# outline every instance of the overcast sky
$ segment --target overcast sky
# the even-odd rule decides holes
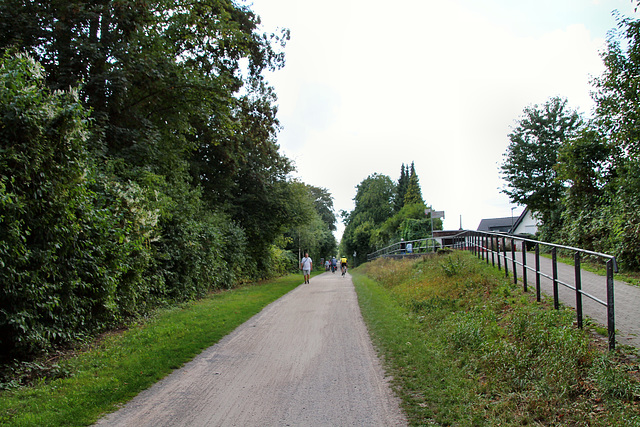
[[[255,0],[246,2],[262,19],[263,31],[271,32],[283,27],[291,30],[291,39],[286,48],[286,67],[267,77],[278,94],[279,118],[284,129],[277,136],[282,152],[296,163],[296,176],[308,184],[329,189],[337,212],[353,209],[356,186],[370,174],[381,173],[397,181],[402,163],[415,162],[424,200],[435,209],[445,211],[444,229],[476,229],[482,218],[510,217],[514,206],[500,190],[505,186],[499,171],[508,143],[508,135],[526,106],[541,104],[553,96],[566,97],[570,107],[590,115],[593,105],[590,95],[592,78],[601,75],[603,68],[601,57],[608,31],[616,27],[614,9],[626,16],[637,17],[631,0],[403,0],[394,2],[373,0]],[[516,216],[524,209],[519,206],[513,211]],[[337,239],[345,228],[340,222]]]

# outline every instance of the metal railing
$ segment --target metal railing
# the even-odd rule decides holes
[[[504,269],[507,278],[510,273],[510,264],[514,283],[518,283],[518,267],[522,274],[521,280],[524,292],[528,291],[529,281],[528,273],[532,273],[535,277],[536,300],[541,302],[541,278],[546,278],[551,282],[554,308],[559,309],[559,286],[563,286],[575,292],[575,305],[578,327],[583,328],[583,296],[606,308],[609,350],[615,349],[615,315],[614,292],[614,272],[618,272],[617,264],[614,256],[573,247],[547,243],[508,234],[465,230],[454,236],[444,238],[448,243],[444,245],[431,238],[407,242],[399,242],[368,255],[369,260],[382,256],[403,256],[433,252],[442,247],[469,250],[487,263],[497,266],[499,270]],[[606,264],[606,301],[591,294],[582,289],[582,277],[581,262],[585,257],[601,260]],[[558,272],[558,251],[573,254],[573,284],[559,279]],[[541,248],[551,254],[551,272],[542,270],[540,259]],[[534,252],[534,266],[527,262],[527,254],[532,248]],[[427,248],[430,250],[414,251],[416,242],[421,248]],[[406,250],[406,244],[411,244],[411,253]],[[517,246],[521,247],[519,260],[517,254]],[[424,246],[425,241],[430,244]]]
[[[367,255],[367,260],[371,261],[376,258],[381,257],[397,257],[412,256],[436,252],[443,248],[463,248],[466,240],[462,233],[454,236],[435,237],[431,237],[423,239],[397,242]]]

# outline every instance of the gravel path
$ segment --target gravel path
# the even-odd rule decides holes
[[[217,344],[206,350],[189,363],[139,395],[123,408],[99,421],[96,425],[107,426],[373,426],[406,425],[406,420],[388,384],[359,311],[356,294],[350,276],[342,277],[338,274],[325,273],[311,279],[311,283],[300,286],[266,308]]]

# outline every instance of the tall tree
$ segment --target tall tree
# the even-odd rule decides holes
[[[154,189],[184,203],[184,184],[204,190],[204,198],[217,209],[223,209],[246,230],[256,259],[288,220],[279,197],[269,195],[286,193],[286,176],[292,169],[290,162],[280,154],[274,139],[279,126],[276,116],[275,94],[264,80],[263,71],[277,69],[284,64],[283,48],[289,32],[268,35],[259,33],[260,20],[251,10],[231,0],[203,0],[195,3],[187,0],[54,0],[46,2],[25,2],[21,0],[6,0],[1,3],[0,49],[18,48],[30,51],[45,68],[49,86],[53,89],[79,86],[82,102],[90,108],[95,129],[89,149],[105,159],[97,163],[107,165],[113,179],[124,183],[145,180],[149,173],[159,176],[153,182],[166,181],[168,185]],[[163,212],[163,226],[171,226],[175,212]],[[194,192],[191,203],[198,204],[199,195]],[[17,21],[22,25],[5,25]]]
[[[317,212],[329,231],[336,231],[336,218],[333,205],[333,198],[327,189],[313,186],[308,186],[314,201],[314,205]]]
[[[358,262],[366,260],[366,254],[372,252],[375,246],[371,238],[376,228],[382,224],[393,215],[393,199],[396,187],[388,176],[374,173],[362,181],[357,187],[354,210],[349,213],[343,211],[342,215],[346,226],[341,243],[341,250],[348,254],[357,253]]]
[[[404,200],[404,205],[419,204],[424,204],[424,200],[423,200],[420,186],[419,181],[417,174],[415,170],[414,161],[411,164],[407,189]]]
[[[638,89],[640,82],[640,20],[619,17],[618,30],[610,33],[606,50],[603,54],[605,69],[603,75],[594,81],[595,87],[596,114],[595,121],[598,131],[598,141],[607,141],[606,148],[610,153],[604,164],[612,172],[606,175],[605,195],[606,205],[600,210],[601,214],[593,220],[607,226],[598,228],[597,237],[594,241],[598,249],[615,253],[621,263],[634,268],[640,266],[640,201],[640,104],[638,97]]]
[[[403,163],[401,166],[401,171],[400,176],[398,180],[396,188],[396,192],[394,196],[394,211],[398,212],[403,208],[404,204],[405,197],[409,183],[409,176],[408,167]]]
[[[562,143],[576,136],[584,124],[578,113],[568,108],[566,100],[556,97],[550,99],[541,106],[536,105],[526,108],[516,127],[509,135],[510,142],[501,167],[503,176],[509,185],[502,191],[509,196],[512,202],[527,206],[541,218],[543,224],[549,232],[553,233],[554,228],[558,226],[558,220],[561,209],[560,201],[564,190],[563,183],[557,179],[556,164],[559,149]]]

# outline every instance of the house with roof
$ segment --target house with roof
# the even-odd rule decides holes
[[[529,209],[527,207],[517,219],[512,217],[482,219],[476,231],[496,232],[507,233],[517,235],[535,235],[538,230],[538,221]]]
[[[539,222],[534,216],[532,212],[527,208],[526,208],[517,219],[514,223],[512,227],[509,232],[510,234],[519,235],[535,235],[538,230],[538,226]]]
[[[501,232],[508,233],[511,229],[515,222],[515,220],[511,217],[505,217],[501,218],[496,218],[482,219],[476,231],[495,232]]]

